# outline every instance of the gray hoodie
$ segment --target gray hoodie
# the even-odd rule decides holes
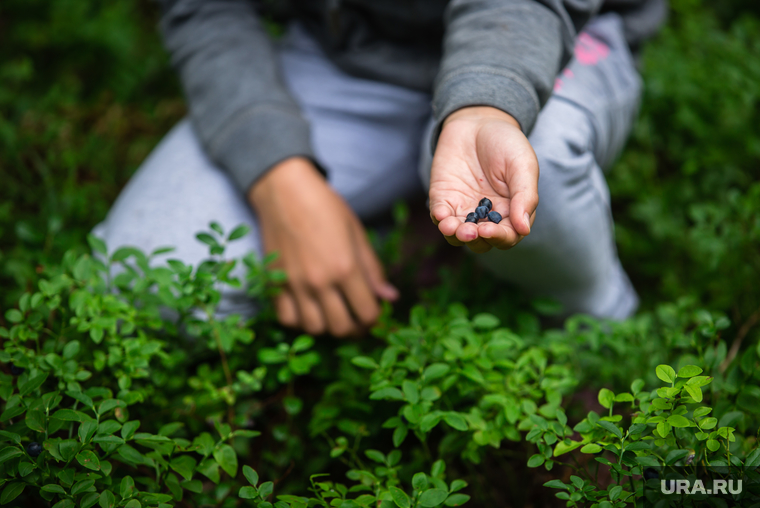
[[[629,44],[635,49],[658,29],[666,14],[666,0],[296,0],[271,0],[263,4],[249,0],[161,0],[163,11],[161,26],[167,48],[180,75],[195,129],[210,158],[229,172],[243,192],[273,165],[293,155],[315,159],[310,144],[309,126],[283,83],[278,70],[273,45],[262,20],[267,17],[300,19],[319,42],[330,59],[348,74],[391,83],[432,93],[434,117],[439,124],[452,112],[465,106],[486,105],[501,109],[514,117],[528,135],[540,110],[550,95],[555,77],[571,58],[575,36],[592,16],[609,10],[621,14]]]

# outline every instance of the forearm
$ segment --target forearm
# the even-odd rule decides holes
[[[437,135],[444,120],[453,112],[467,106],[491,106],[507,113],[516,119],[526,134],[530,132],[541,108],[550,96],[556,76],[572,55],[574,39],[577,31],[600,7],[602,0],[576,0],[569,9],[562,0],[516,0],[509,2],[494,0],[452,0],[447,12],[443,60],[435,83],[433,104],[438,126]]]
[[[214,161],[230,173],[237,185],[244,191],[274,165],[291,156],[313,157],[310,143],[309,126],[281,80],[274,48],[250,1],[246,0],[177,0],[163,2],[164,11],[161,26],[166,46],[179,73],[187,97],[194,126],[207,152]]]

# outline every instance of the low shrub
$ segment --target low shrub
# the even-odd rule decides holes
[[[461,506],[474,495],[482,505],[489,495],[468,486],[468,478],[505,447],[513,460],[551,471],[557,478],[546,485],[563,489],[557,496],[572,506],[625,506],[643,495],[642,468],[678,464],[753,465],[760,460],[754,433],[760,413],[756,349],[750,349],[725,367],[726,346],[717,336],[728,320],[682,306],[675,322],[664,307],[658,320],[646,314],[626,323],[601,323],[580,316],[569,320],[565,329],[520,336],[487,312],[471,316],[462,304],[414,306],[407,322],[394,321],[387,308],[370,341],[340,342],[288,335],[267,320],[266,301],[282,280],[282,274],[250,255],[241,260],[224,258],[226,245],[247,233],[243,226],[226,235],[216,223],[198,239],[209,245],[210,257],[195,267],[173,260],[155,262],[168,248],[147,254],[125,247],[109,254],[100,240],[89,237],[95,256],[66,254],[60,267],[52,270],[4,316],[1,386],[0,504],[23,499],[24,506],[101,507],[238,506],[248,501],[259,507],[410,507]],[[634,381],[629,392],[616,393],[603,387],[597,402],[610,413],[603,416],[592,410],[571,428],[581,408],[574,398],[595,383],[583,372],[600,363],[615,365],[635,348],[664,337],[661,358],[675,354],[680,370],[660,364],[655,373],[671,385],[648,393],[643,380]],[[218,314],[219,304],[226,292],[244,287],[262,305],[258,319]],[[638,368],[649,369],[653,356],[614,374],[598,368],[593,375],[614,388]],[[566,456],[598,455],[566,483]]]

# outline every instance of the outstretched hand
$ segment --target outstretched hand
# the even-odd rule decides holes
[[[433,159],[429,197],[431,218],[451,245],[466,245],[474,252],[485,252],[494,247],[504,250],[513,247],[530,232],[538,202],[538,182],[539,170],[535,152],[514,118],[498,109],[487,107],[468,107],[456,111],[445,120]],[[493,202],[493,209],[502,215],[503,220],[498,224],[492,222],[464,223],[466,215],[473,211],[484,196]]]

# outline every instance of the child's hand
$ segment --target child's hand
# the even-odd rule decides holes
[[[276,265],[285,270],[288,278],[285,288],[275,301],[278,318],[283,325],[302,329],[311,334],[317,335],[327,332],[337,337],[356,335],[364,328],[373,325],[381,311],[377,298],[392,300],[397,297],[397,291],[385,279],[381,265],[368,241],[362,224],[345,202],[330,186],[307,159],[293,157],[278,164],[258,181],[249,192],[249,199],[257,213],[266,252],[279,252]]]
[[[468,107],[455,112],[445,120],[433,160],[429,195],[431,218],[450,244],[459,246],[465,244],[474,252],[485,252],[494,247],[505,250],[511,248],[530,232],[538,202],[538,163],[533,149],[514,118],[498,109],[487,107]],[[490,198],[494,208],[504,219],[498,224],[492,222],[464,223],[466,215],[473,211],[482,197]]]

